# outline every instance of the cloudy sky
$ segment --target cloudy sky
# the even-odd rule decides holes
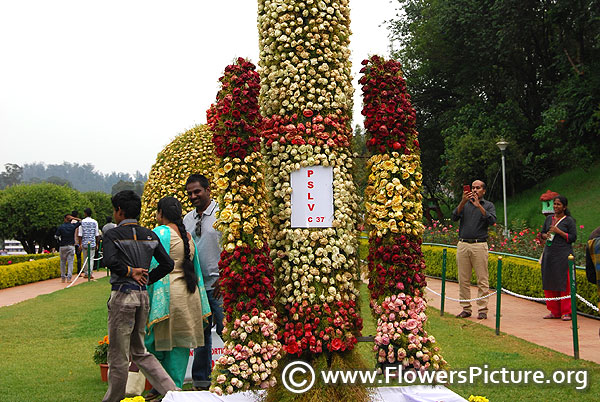
[[[258,63],[258,37],[256,25],[257,2],[253,0],[174,0],[170,1],[146,0],[16,0],[0,2],[0,172],[6,163],[92,163],[98,171],[148,172],[158,152],[178,134],[198,124],[206,122],[205,111],[215,99],[220,77],[226,65],[240,55]],[[397,2],[393,0],[351,0],[351,45],[355,85],[355,119],[360,117],[360,94],[356,82],[361,60],[372,54],[388,55],[388,41],[384,21],[394,16]]]

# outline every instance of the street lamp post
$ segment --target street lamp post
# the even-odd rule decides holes
[[[503,190],[504,212],[504,235],[507,239],[510,236],[507,223],[507,208],[506,189],[506,185],[505,162],[505,151],[509,143],[503,139],[502,139],[496,143],[496,144],[501,151],[502,155],[502,168]]]

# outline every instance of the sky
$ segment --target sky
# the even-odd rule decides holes
[[[147,0],[19,0],[0,3],[0,172],[6,163],[92,163],[99,172],[149,172],[157,154],[177,135],[198,124],[206,123],[206,110],[215,100],[222,71],[237,57],[246,57],[258,65],[257,1],[253,0],[173,0],[169,1]],[[351,0],[351,45],[355,93],[354,124],[360,124],[361,94],[357,81],[362,60],[372,54],[389,55],[389,42],[384,21],[395,16],[397,0]]]

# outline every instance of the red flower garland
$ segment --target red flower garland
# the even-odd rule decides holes
[[[263,130],[263,135],[267,141],[265,145],[270,146],[276,140],[282,144],[305,145],[304,144],[321,146],[326,145],[333,147],[350,147],[350,134],[347,129],[348,117],[340,113],[339,115],[330,114],[323,116],[319,114],[314,115],[311,110],[304,110],[303,115],[293,114],[290,116],[281,116],[275,115],[270,118],[265,120]]]
[[[361,63],[365,66],[359,71],[365,74],[359,79],[364,95],[364,106],[361,113],[365,116],[364,126],[371,137],[367,142],[367,147],[374,153],[385,153],[395,151],[407,154],[413,153],[419,149],[417,134],[415,127],[416,113],[410,101],[410,96],[407,92],[404,78],[402,77],[401,64],[393,60],[386,61],[376,55]]]
[[[255,70],[255,65],[239,57],[236,64],[230,65],[225,69],[225,74],[219,80],[223,86],[217,96],[217,104],[211,106],[207,113],[207,122],[214,133],[213,141],[217,155],[222,158],[227,156],[244,158],[250,152],[260,152],[260,126],[262,122],[262,118],[259,112],[258,97],[260,90],[260,80],[259,75]]]
[[[371,273],[371,279],[368,286],[371,292],[371,298],[377,299],[392,292],[396,293],[403,292],[412,295],[426,286],[426,280],[424,272],[426,267],[423,258],[420,239],[410,239],[406,236],[402,235],[385,240],[380,237],[370,238],[369,243],[368,266]]]
[[[273,279],[274,271],[272,262],[269,257],[269,248],[266,244],[260,249],[251,249],[248,245],[235,248],[233,253],[222,252],[219,263],[220,273],[220,283],[222,290],[224,302],[224,310],[227,322],[231,322],[233,318],[232,314],[236,311],[250,311],[255,308],[262,310],[267,310],[274,304],[275,290],[273,286]]]
[[[362,328],[362,321],[357,310],[355,301],[337,301],[330,304],[326,303],[309,305],[305,300],[303,303],[286,304],[281,326],[281,332],[282,342],[287,353],[300,355],[307,350],[313,353],[321,353],[325,350],[332,351],[339,351],[351,350],[358,341],[350,332]]]
[[[268,226],[265,208],[257,204],[257,200],[266,201],[260,150],[260,129],[262,118],[259,113],[258,96],[260,88],[259,77],[253,64],[239,57],[235,64],[228,66],[220,79],[222,87],[217,96],[217,101],[207,112],[207,120],[214,133],[213,137],[216,153],[222,158],[215,180],[216,187],[223,191],[219,196],[219,209],[217,225],[223,232],[223,238],[227,239],[220,257],[219,266],[220,273],[219,282],[223,299],[225,319],[225,328],[222,335],[225,342],[224,353],[215,367],[212,390],[218,394],[234,392],[243,385],[243,390],[263,388],[275,385],[276,381],[273,371],[277,366],[276,360],[280,358],[281,344],[277,341],[276,310],[274,306],[275,290],[273,285],[274,270],[267,241]],[[239,366],[251,359],[257,362],[241,375]]]

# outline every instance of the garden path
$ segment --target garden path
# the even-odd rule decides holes
[[[542,319],[548,312],[544,304],[515,297],[502,293],[501,304],[501,310],[500,331],[565,354],[573,357],[572,323],[554,319]],[[600,364],[600,340],[599,336],[600,320],[577,315],[580,358]],[[495,330],[496,324],[496,295],[489,297],[488,312],[488,320],[478,320],[476,302],[472,303],[474,315],[463,320],[473,323],[479,323]],[[444,311],[446,316],[454,316],[462,311],[460,304],[454,301],[446,300]],[[458,283],[452,282],[446,282],[446,296],[458,299]],[[426,291],[426,299],[430,306],[440,309],[441,297]],[[441,293],[441,279],[427,278],[428,286],[437,293]],[[472,299],[477,296],[477,287],[471,286]]]
[[[56,278],[48,280],[32,283],[4,289],[0,289],[0,307],[6,306],[21,302],[44,294],[47,294],[66,288],[70,283],[62,283],[60,278]],[[94,271],[93,276],[96,278],[102,278],[108,275],[105,269],[104,271]],[[73,285],[74,286],[87,282],[87,278],[79,277]]]

